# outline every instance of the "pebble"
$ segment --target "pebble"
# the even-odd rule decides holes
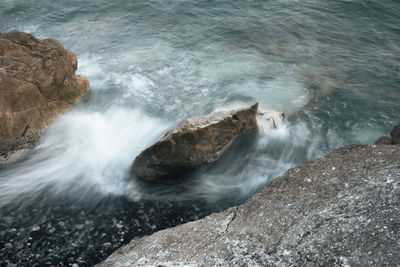
[[[78,224],[74,226],[76,227],[75,228],[78,230],[80,230],[84,228],[84,224]]]
[[[146,214],[143,210],[148,210],[141,206],[137,207],[129,201],[125,201],[127,207],[132,207],[133,215],[126,212],[126,207],[118,207],[102,213],[101,218],[105,217],[105,221],[99,221],[97,211],[85,212],[85,217],[77,214],[74,209],[69,206],[53,206],[47,203],[43,204],[43,211],[40,215],[40,220],[32,214],[32,209],[24,209],[19,213],[13,213],[13,209],[5,210],[0,210],[0,248],[0,266],[5,263],[5,266],[51,266],[59,266],[63,264],[67,266],[92,266],[105,258],[116,248],[143,233],[151,233],[150,226],[158,222],[161,228],[171,224],[155,219],[150,221],[151,216]],[[193,212],[193,208],[187,208],[183,214],[188,214],[187,219],[193,219],[193,213],[197,214],[199,211]],[[177,214],[181,214],[182,210],[171,206],[171,218],[175,218]],[[164,210],[166,205],[150,203],[156,207],[151,212],[155,213],[160,210]],[[175,219],[174,225],[178,223],[179,219]],[[200,213],[205,211],[200,208]],[[14,220],[10,225],[9,220]],[[111,215],[119,215],[111,217]],[[12,218],[4,218],[7,216]]]

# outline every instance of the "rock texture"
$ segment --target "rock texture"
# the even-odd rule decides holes
[[[214,161],[218,159],[223,152],[229,147],[236,138],[242,134],[254,132],[257,128],[257,122],[256,118],[258,106],[258,102],[250,107],[235,110],[227,112],[221,111],[203,117],[192,119],[184,119],[178,126],[171,130],[159,141],[142,152],[135,160],[132,166],[131,171],[138,177],[144,180],[152,181],[175,176],[183,172],[188,171]]]
[[[119,249],[98,266],[281,266],[399,266],[400,259],[400,146],[374,145],[351,145],[335,150],[323,158],[312,160],[291,169],[267,185],[243,205],[231,208],[221,213],[211,215],[201,220],[184,224],[173,228],[160,231],[150,236],[138,239]]]
[[[377,145],[381,144],[390,145],[400,144],[400,125],[396,125],[398,126],[395,126],[391,133],[391,136],[383,136],[377,139],[374,144]]]
[[[392,145],[392,141],[391,137],[387,136],[381,136],[383,137],[379,137],[374,143],[376,145],[382,145],[380,144],[387,145]]]
[[[77,59],[72,52],[64,48],[62,44],[55,40],[50,39],[40,40],[29,34],[17,31],[12,31],[8,33],[0,33],[0,163],[6,163],[24,154],[38,139],[44,128],[54,120],[56,116],[68,110],[71,106],[82,98],[89,89],[89,83],[86,78],[74,74],[77,68]]]
[[[392,130],[391,135],[392,143],[395,144],[400,144],[400,125],[398,125]]]

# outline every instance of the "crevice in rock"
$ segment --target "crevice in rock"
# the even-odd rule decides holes
[[[224,231],[225,233],[229,231],[229,228],[231,224],[235,219],[237,215],[237,213],[239,209],[239,207],[233,207],[232,210],[227,217],[231,216],[231,217],[228,223],[227,223],[226,227]],[[232,217],[231,215],[232,213]]]
[[[313,232],[314,232],[320,228],[321,226],[327,222],[331,221],[334,218],[332,217],[327,217],[329,218],[325,218],[315,224],[315,226],[311,229],[302,234],[301,238],[300,239],[297,244],[298,246],[302,244],[307,237],[308,236]]]

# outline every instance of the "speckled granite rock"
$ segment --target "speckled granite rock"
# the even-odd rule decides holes
[[[220,156],[232,143],[236,138],[243,134],[254,132],[257,128],[257,122],[256,117],[258,109],[258,102],[250,107],[229,111],[216,112],[202,117],[184,120],[171,130],[160,140],[145,150],[135,159],[131,168],[132,173],[144,180],[150,181],[163,179],[173,177],[187,171],[192,170],[206,164],[216,161]]]
[[[8,33],[0,33],[0,164],[13,161],[25,155],[38,139],[46,126],[50,123],[60,114],[66,111],[84,96],[89,89],[89,83],[86,78],[75,74],[77,67],[77,60],[74,54],[65,48],[58,41],[50,39],[40,40],[29,34],[18,31],[12,31]]]
[[[158,232],[150,236],[138,239],[119,249],[98,266],[237,266],[297,266],[301,265],[314,266],[355,266],[396,266],[400,264],[400,146],[376,145],[350,145],[338,149],[319,159],[315,159],[293,168],[267,185],[241,206],[231,208],[221,213],[213,214],[201,220],[185,224]]]

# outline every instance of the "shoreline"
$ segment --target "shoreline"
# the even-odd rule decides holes
[[[286,173],[270,182],[249,200],[240,206],[230,208],[220,213],[215,213],[200,220],[160,231],[152,235],[134,240],[117,250],[98,266],[134,266],[161,265],[185,266],[220,265],[271,265],[368,264],[398,264],[399,260],[398,256],[400,232],[396,223],[400,215],[398,194],[400,194],[400,145],[349,145],[337,149],[320,158],[314,159],[290,169]]]

